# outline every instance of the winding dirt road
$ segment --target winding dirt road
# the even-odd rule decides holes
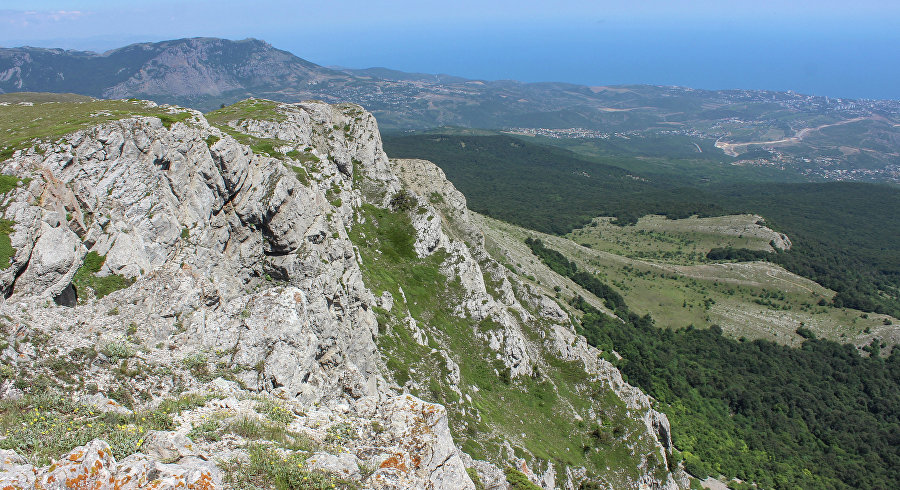
[[[715,146],[723,150],[727,155],[735,157],[740,153],[736,148],[743,148],[755,145],[778,145],[796,143],[800,142],[811,133],[829,127],[844,125],[874,118],[869,116],[844,120],[836,123],[826,124],[811,128],[805,128],[798,131],[793,136],[776,140],[747,142],[739,143],[732,143],[721,141],[721,139],[716,141]]]

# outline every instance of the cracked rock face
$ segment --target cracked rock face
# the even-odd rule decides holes
[[[114,459],[110,446],[102,440],[94,440],[83,446],[77,447],[51,464],[40,468],[35,468],[10,451],[0,452],[0,485],[4,488],[24,489],[29,488],[62,489],[84,488],[103,489],[183,488],[197,490],[207,490],[223,488],[220,470],[212,463],[195,458],[185,459],[177,464],[166,464],[139,453],[135,453],[118,462]]]
[[[108,397],[124,383],[146,395],[145,409],[177,393],[220,393],[216,400],[179,417],[177,431],[148,433],[140,452],[115,461],[106,443],[98,439],[63,456],[59,465],[35,468],[15,453],[0,452],[0,486],[53,488],[77,473],[80,484],[114,488],[222,488],[223,480],[215,461],[202,455],[217,453],[246,460],[239,437],[217,442],[192,441],[185,435],[205,423],[193,414],[264,419],[254,408],[253,396],[273,397],[294,407],[286,426],[316,441],[334,443],[323,427],[356,426],[356,437],[306,456],[311,467],[372,488],[475,489],[466,469],[474,468],[488,488],[505,488],[504,472],[490,462],[473,460],[455,447],[445,407],[408,395],[393,380],[377,343],[379,332],[376,308],[391,311],[401,299],[386,292],[376,297],[363,281],[359,252],[348,235],[364,202],[385,208],[401,188],[416,196],[421,210],[410,215],[416,234],[414,248],[419,257],[445,254],[440,272],[460,285],[463,295],[454,314],[479,322],[490,319],[498,328],[473,334],[496,354],[512,378],[534,375],[548,345],[559,358],[582,362],[586,371],[613,390],[631,409],[641,413],[663,462],[672,446],[667,419],[651,409],[649,397],[622,381],[619,372],[573,331],[568,314],[551,299],[515,283],[485,250],[482,232],[470,219],[464,198],[432,163],[419,160],[389,161],[382,149],[375,118],[357,106],[308,102],[278,105],[279,120],[241,120],[222,128],[210,125],[199,112],[168,126],[156,117],[133,117],[103,124],[24,151],[0,164],[0,171],[27,180],[0,198],[3,217],[14,222],[10,239],[14,251],[8,267],[0,271],[0,286],[6,294],[0,308],[15,342],[3,349],[0,360],[20,370],[39,370],[44,354],[65,358],[93,351],[95,356],[82,359],[81,378],[97,388],[94,393],[73,393],[82,403],[123,416],[137,414]],[[531,479],[549,489],[565,478],[573,489],[586,477],[583,469],[567,468],[563,477],[550,465]],[[255,152],[232,134],[279,140],[285,147],[279,158]],[[458,395],[461,369],[446,349],[436,350]],[[527,338],[522,325],[539,320],[553,327],[542,343]],[[137,365],[144,371],[124,381],[112,371]],[[675,488],[671,475],[663,482],[650,475],[642,482],[653,487]],[[429,345],[426,333],[407,317],[420,345]],[[10,398],[23,394],[6,382],[0,391]],[[495,293],[489,293],[484,277],[500,277]],[[303,175],[296,169],[312,161]],[[97,269],[84,269],[90,259]],[[32,341],[38,331],[43,344]]]
[[[463,490],[474,490],[474,485],[469,478],[457,450],[454,446],[448,425],[446,411],[443,406],[425,402],[410,395],[405,395],[388,400],[380,417],[390,433],[396,435],[391,445],[397,448],[394,452],[390,450],[385,453],[382,461],[372,477],[372,487],[379,489],[398,489],[419,487],[421,482],[426,483],[419,488],[431,489],[456,488]]]

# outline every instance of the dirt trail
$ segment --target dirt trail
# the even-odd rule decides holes
[[[738,156],[737,148],[746,147],[753,145],[776,145],[800,142],[811,133],[829,127],[838,126],[866,120],[873,119],[873,116],[864,116],[829,124],[825,124],[811,128],[804,128],[796,132],[794,136],[789,137],[776,140],[747,142],[741,143],[730,143],[719,140],[716,141],[715,146],[721,149],[729,156]]]
[[[766,271],[765,274],[770,277],[774,279],[780,280],[797,287],[805,290],[813,294],[817,294],[814,290],[809,288],[805,286],[789,280],[782,277],[775,276],[771,271]]]

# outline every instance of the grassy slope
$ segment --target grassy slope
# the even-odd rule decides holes
[[[864,357],[852,346],[814,338],[813,332],[803,330],[807,339],[799,349],[761,340],[739,341],[721,336],[721,329],[659,329],[649,315],[638,316],[617,293],[594,274],[588,273],[552,248],[546,248],[540,240],[527,243],[540,260],[600,295],[627,321],[625,325],[601,314],[576,297],[571,304],[585,312],[579,328],[593,345],[622,354],[615,362],[626,377],[658,400],[660,408],[672,418],[673,441],[686,463],[686,470],[699,477],[722,474],[759,484],[761,488],[888,488],[896,479],[900,452],[896,443],[897,405],[900,395],[895,381],[900,367],[900,350],[885,359],[879,355],[879,346],[869,346],[870,357]]]
[[[412,249],[413,230],[406,215],[364,205],[360,213],[362,223],[355,225],[351,237],[360,249],[365,282],[377,296],[388,290],[396,300],[391,312],[377,310],[381,334],[377,339],[389,366],[401,385],[411,378],[420,385],[415,394],[447,405],[452,433],[462,448],[474,457],[504,461],[503,440],[510,440],[519,456],[531,455],[557,465],[586,466],[590,475],[614,485],[622,484],[624,475],[635,479],[641,451],[649,451],[651,442],[641,437],[640,422],[615,395],[594,385],[580,366],[546,355],[540,360],[540,376],[511,379],[494,352],[474,332],[497,328],[489,322],[478,323],[453,313],[462,296],[461,285],[445,279],[439,269],[446,256],[440,253],[419,260]],[[460,367],[462,397],[451,389],[447,381],[448,372],[441,350],[445,351]],[[427,345],[420,345],[414,338],[407,318],[411,316],[427,336]],[[541,343],[541,325],[526,325],[525,334],[532,342]],[[591,435],[597,427],[588,415],[592,406],[601,412],[600,438]]]
[[[587,227],[572,235],[578,241],[592,244],[593,248],[583,247],[568,237],[560,237],[536,232],[485,217],[480,217],[488,236],[513,253],[514,260],[545,286],[549,293],[557,284],[563,287],[562,296],[567,297],[575,293],[588,296],[585,292],[537,264],[526,248],[514,244],[535,235],[586,269],[593,271],[619,291],[633,310],[642,315],[650,312],[659,327],[680,328],[692,325],[699,327],[718,325],[733,338],[766,339],[789,345],[799,345],[803,340],[795,331],[801,324],[821,337],[865,346],[876,336],[892,344],[900,342],[897,321],[885,315],[867,314],[857,310],[818,305],[819,300],[832,297],[833,292],[776,265],[764,262],[710,264],[681,260],[694,257],[693,245],[700,250],[733,242],[736,237],[727,234],[716,239],[705,230],[696,234],[691,233],[691,225],[703,220],[682,220],[665,222],[666,226],[680,230],[675,233],[640,233],[642,226],[619,227],[607,224],[596,227]],[[657,251],[670,248],[676,251],[668,259]],[[894,325],[884,325],[885,319],[892,320]],[[653,260],[641,257],[645,255],[654,255]]]
[[[565,236],[587,247],[606,251],[631,258],[659,260],[669,263],[691,265],[707,262],[706,255],[712,248],[725,247],[764,251],[771,251],[771,233],[755,224],[760,218],[753,215],[733,215],[704,218],[693,217],[688,219],[672,220],[656,215],[642,217],[635,225],[621,226],[613,224],[611,218],[599,218],[582,228],[574,230]]]
[[[165,108],[147,106],[143,101],[119,100],[93,100],[85,101],[81,98],[61,98],[66,102],[58,102],[58,98],[48,97],[44,94],[31,94],[26,97],[22,94],[15,94],[17,102],[8,102],[9,105],[0,106],[0,161],[10,157],[15,150],[26,148],[33,145],[38,141],[54,141],[67,134],[105,122],[136,116],[151,116],[158,117],[167,125],[192,117],[190,112],[171,113]]]
[[[664,214],[678,219],[696,214],[707,216],[750,212],[764,216],[771,227],[792,237],[795,247],[789,252],[774,259],[795,273],[805,276],[839,292],[840,304],[862,309],[900,314],[900,221],[893,210],[900,208],[900,189],[882,185],[846,183],[753,183],[733,172],[711,183],[698,184],[696,175],[675,167],[668,173],[632,174],[615,166],[622,158],[602,158],[610,166],[583,159],[573,153],[505,136],[458,136],[420,135],[386,139],[385,149],[393,157],[414,156],[433,160],[466,196],[471,209],[542,232],[562,234],[587,223],[595,216],[615,216],[628,224],[647,214]],[[720,169],[729,167],[713,162]]]

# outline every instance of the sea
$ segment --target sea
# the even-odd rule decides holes
[[[498,23],[475,23],[385,27],[381,25],[368,32],[361,25],[353,36],[331,38],[328,43],[311,43],[301,37],[282,35],[270,40],[275,45],[319,64],[358,68],[383,67],[409,72],[440,73],[485,80],[511,79],[529,82],[558,81],[589,85],[639,84],[674,85],[706,89],[757,89],[785,91],[842,98],[900,99],[900,27],[889,20],[862,22],[790,22],[778,19],[775,11],[770,22],[749,22],[708,20],[657,23],[613,21]]]

